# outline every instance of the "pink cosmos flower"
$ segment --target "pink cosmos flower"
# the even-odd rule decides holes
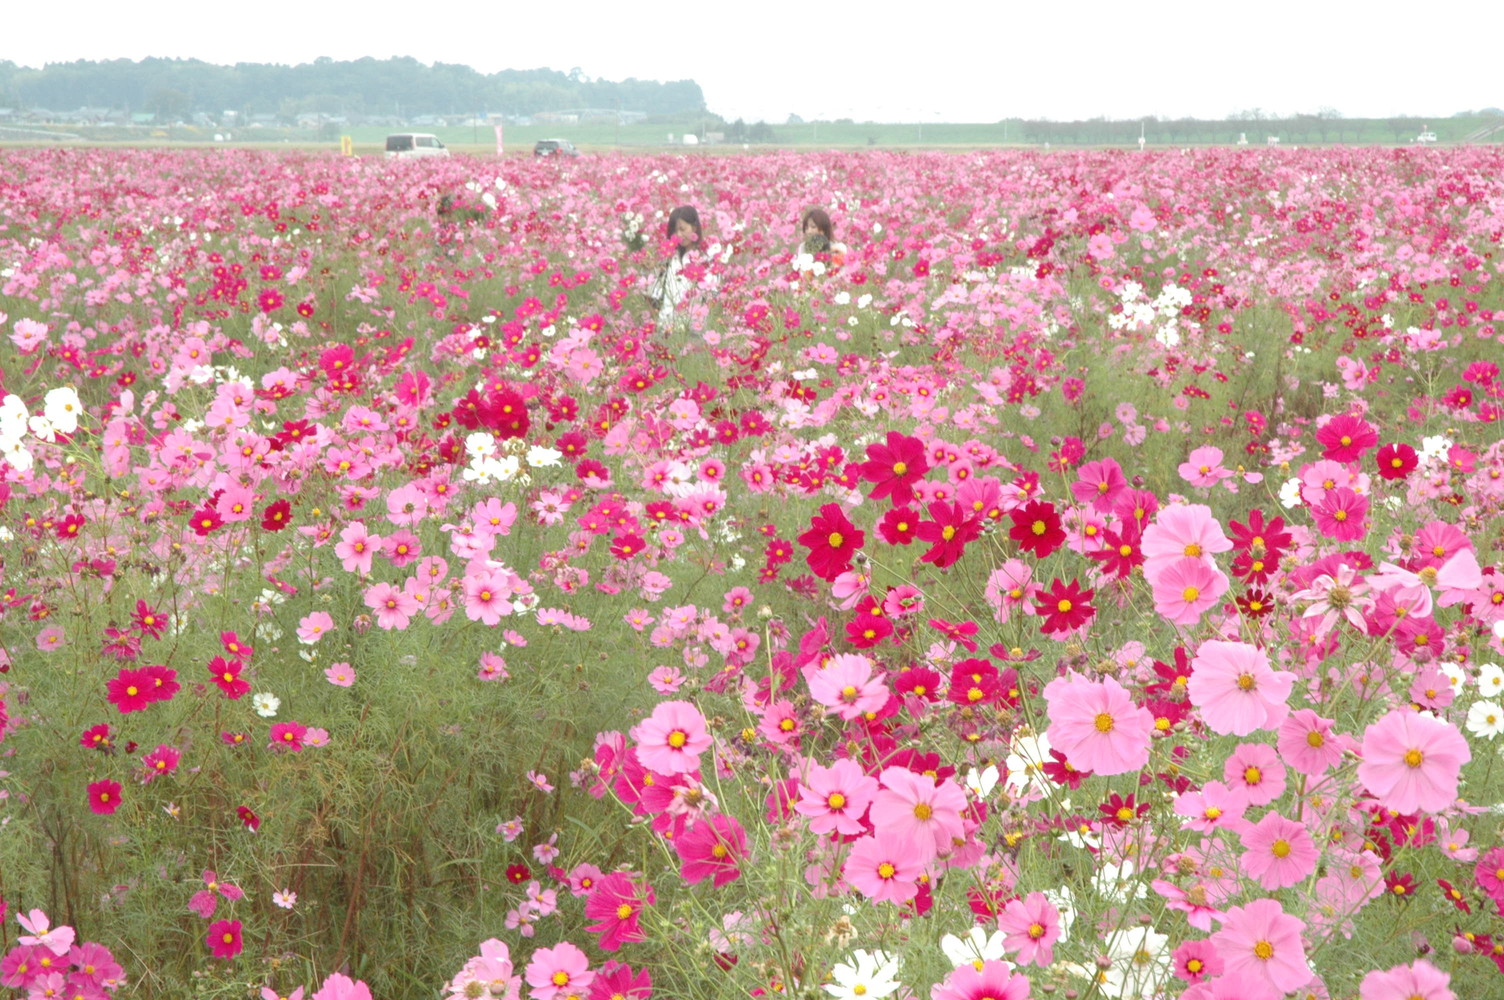
[[[871,808],[871,820],[874,827],[911,844],[917,860],[927,861],[941,854],[947,854],[965,837],[962,813],[967,807],[967,797],[964,789],[948,778],[937,781],[929,776],[911,771],[903,767],[893,766],[884,769],[879,777],[881,787]]]
[[[1286,888],[1297,884],[1314,872],[1319,854],[1304,824],[1292,821],[1272,810],[1242,833],[1240,839],[1246,852],[1240,857],[1244,874],[1256,880],[1266,890]]]
[[[1179,466],[1178,471],[1181,477],[1193,486],[1202,487],[1212,487],[1222,480],[1235,475],[1232,471],[1222,466],[1223,452],[1218,448],[1211,446],[1202,446],[1192,451],[1185,462]]]
[[[850,721],[883,708],[890,693],[880,677],[874,677],[873,662],[861,654],[837,654],[824,664],[809,664],[803,671],[814,699],[837,713],[844,720]]]
[[[724,814],[719,814],[699,821],[673,840],[674,846],[681,860],[680,874],[688,884],[697,884],[708,877],[712,879],[713,886],[718,888],[741,877],[740,864],[747,857],[748,849],[745,831],[736,819]]]
[[[181,751],[170,745],[162,744],[142,757],[142,762],[145,768],[143,783],[149,783],[156,778],[173,773],[176,769],[181,758]]]
[[[348,662],[337,662],[325,670],[326,679],[335,686],[346,687],[352,686],[356,678],[356,673]]]
[[[1395,709],[1367,727],[1363,735],[1358,778],[1385,808],[1404,813],[1441,811],[1455,803],[1461,767],[1472,759],[1468,743],[1455,726],[1427,713]]]
[[[330,614],[322,611],[315,611],[301,619],[297,631],[298,638],[301,643],[310,645],[315,644],[328,632],[335,630],[335,624]]]
[[[1225,968],[1224,977],[1237,984],[1248,1000],[1276,1000],[1311,981],[1312,972],[1307,963],[1302,934],[1305,928],[1304,922],[1284,912],[1279,902],[1271,899],[1257,899],[1242,907],[1233,907],[1225,913],[1223,928],[1211,937]]]
[[[1333,575],[1322,574],[1315,577],[1306,588],[1292,595],[1291,601],[1309,600],[1313,602],[1303,614],[1303,618],[1321,617],[1315,634],[1324,635],[1342,618],[1358,629],[1366,629],[1362,613],[1373,606],[1373,599],[1368,596],[1369,584],[1360,578],[1356,569],[1342,562]]]
[[[1288,713],[1287,701],[1295,680],[1294,672],[1272,670],[1266,653],[1246,643],[1209,640],[1199,647],[1192,661],[1192,672],[1188,685],[1189,698],[1209,728],[1222,735],[1245,736],[1257,730],[1274,728],[1282,722]]]
[[[975,964],[963,964],[954,969],[947,978],[933,987],[930,995],[932,1000],[1029,1000],[1031,983],[1027,977],[1014,974],[1003,961],[989,960],[980,963],[980,968]]]
[[[1195,504],[1175,504],[1159,510],[1153,524],[1145,528],[1140,544],[1141,551],[1145,557],[1145,571],[1147,575],[1181,558],[1205,559],[1209,561],[1213,554],[1230,550],[1233,544],[1226,536],[1207,505]]]
[[[1335,735],[1333,720],[1324,719],[1311,709],[1302,709],[1293,713],[1280,725],[1276,745],[1279,755],[1297,772],[1312,777],[1319,776],[1341,759],[1348,738]]]
[[[1046,735],[1052,747],[1061,751],[1074,768],[1107,776],[1140,770],[1148,762],[1154,719],[1147,710],[1135,704],[1122,686],[1111,677],[1096,681],[1070,674],[1052,681],[1044,688],[1050,722]]]
[[[242,923],[237,920],[223,920],[210,924],[205,941],[212,955],[217,958],[230,959],[242,952]]]
[[[686,701],[670,701],[658,704],[650,716],[631,730],[631,737],[637,741],[637,756],[644,767],[664,775],[674,775],[697,770],[699,755],[711,746],[712,741],[701,713],[695,705]]]
[[[512,591],[507,578],[501,572],[483,572],[466,575],[463,582],[463,594],[466,614],[469,619],[490,626],[498,624],[501,618],[512,613],[510,599]]]
[[[335,555],[342,560],[342,566],[345,571],[365,576],[370,574],[374,557],[380,549],[382,541],[380,536],[369,534],[361,521],[353,521],[340,531],[340,540],[335,547]]]
[[[1272,747],[1262,743],[1244,743],[1238,745],[1224,763],[1223,776],[1229,787],[1239,792],[1249,806],[1260,806],[1272,803],[1285,791],[1287,770]]]
[[[1207,781],[1199,790],[1186,792],[1176,797],[1173,807],[1174,814],[1187,818],[1180,828],[1209,834],[1215,830],[1234,826],[1243,815],[1247,807],[1246,795],[1240,790],[1232,789],[1221,781]]]
[[[419,603],[411,594],[388,583],[382,582],[374,585],[367,590],[364,596],[364,604],[375,613],[377,625],[383,629],[405,630],[410,623],[412,615],[419,610]]]
[[[480,653],[477,677],[482,681],[503,681],[509,679],[510,675],[507,669],[505,660],[500,654],[490,651]]]
[[[373,1000],[368,986],[362,981],[352,979],[340,973],[331,973],[310,1000]]]
[[[828,767],[811,763],[800,784],[800,799],[794,808],[801,815],[808,817],[811,832],[821,835],[832,833],[847,836],[860,834],[866,829],[863,818],[878,792],[878,781],[865,774],[860,765],[850,759],[840,759]]]
[[[1175,625],[1192,625],[1199,621],[1204,611],[1216,605],[1229,586],[1228,578],[1208,562],[1198,559],[1177,558],[1162,564],[1150,574],[1146,569],[1146,577],[1150,580],[1156,612]]]
[[[26,913],[17,913],[17,922],[31,934],[19,935],[17,940],[20,945],[47,949],[55,955],[60,957],[68,953],[75,939],[75,929],[68,925],[50,926],[50,919],[44,911],[35,908]]]
[[[535,1000],[553,1000],[557,997],[584,996],[595,976],[583,951],[567,941],[552,947],[535,950],[525,971],[525,977]]]
[[[924,870],[924,864],[919,861],[924,845],[892,834],[883,833],[861,838],[853,844],[841,873],[851,886],[873,901],[901,903],[913,898],[918,893],[918,880]]]
[[[1359,1000],[1455,1000],[1455,993],[1449,989],[1450,976],[1424,960],[1418,960],[1408,965],[1395,966],[1386,971],[1373,971],[1364,976],[1359,988]]]
[[[1004,946],[1021,965],[1036,965],[1046,968],[1053,964],[1053,944],[1058,941],[1062,931],[1059,911],[1042,892],[1034,891],[1023,898],[1009,901],[998,916],[998,927],[1004,934]]]
[[[1077,473],[1078,479],[1070,485],[1072,495],[1078,504],[1090,504],[1093,510],[1102,513],[1110,513],[1128,485],[1120,465],[1111,458],[1082,464]]]

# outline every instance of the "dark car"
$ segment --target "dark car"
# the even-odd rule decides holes
[[[562,156],[575,157],[580,155],[579,150],[567,139],[545,139],[537,142],[533,151],[535,156]]]

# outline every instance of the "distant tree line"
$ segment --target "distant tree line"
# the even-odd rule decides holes
[[[428,66],[411,57],[341,61],[325,57],[295,66],[259,63],[216,65],[195,59],[90,60],[48,64],[40,71],[0,60],[0,106],[65,110],[83,107],[125,108],[166,117],[185,117],[196,112],[215,115],[227,110],[250,113],[413,116],[478,112],[530,115],[546,111],[593,108],[643,112],[651,116],[702,112],[706,106],[700,86],[695,81],[591,80],[577,68],[567,73],[551,69],[505,70],[485,75],[465,65],[438,63]]]

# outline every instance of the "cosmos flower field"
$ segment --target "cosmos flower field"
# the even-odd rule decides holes
[[[0,993],[17,997],[498,998],[540,1000],[756,997],[1448,1000],[1504,991],[1504,393],[1504,149],[1397,149],[802,154],[414,161],[246,151],[0,150]],[[697,206],[704,230],[682,271],[694,287],[668,320],[646,294],[669,252],[667,213]],[[801,253],[796,227],[809,206],[829,210],[844,257]]]

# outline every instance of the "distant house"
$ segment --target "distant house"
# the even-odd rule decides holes
[[[138,112],[130,115],[130,124],[135,125],[150,125],[156,123],[157,117],[155,113],[147,112]]]

